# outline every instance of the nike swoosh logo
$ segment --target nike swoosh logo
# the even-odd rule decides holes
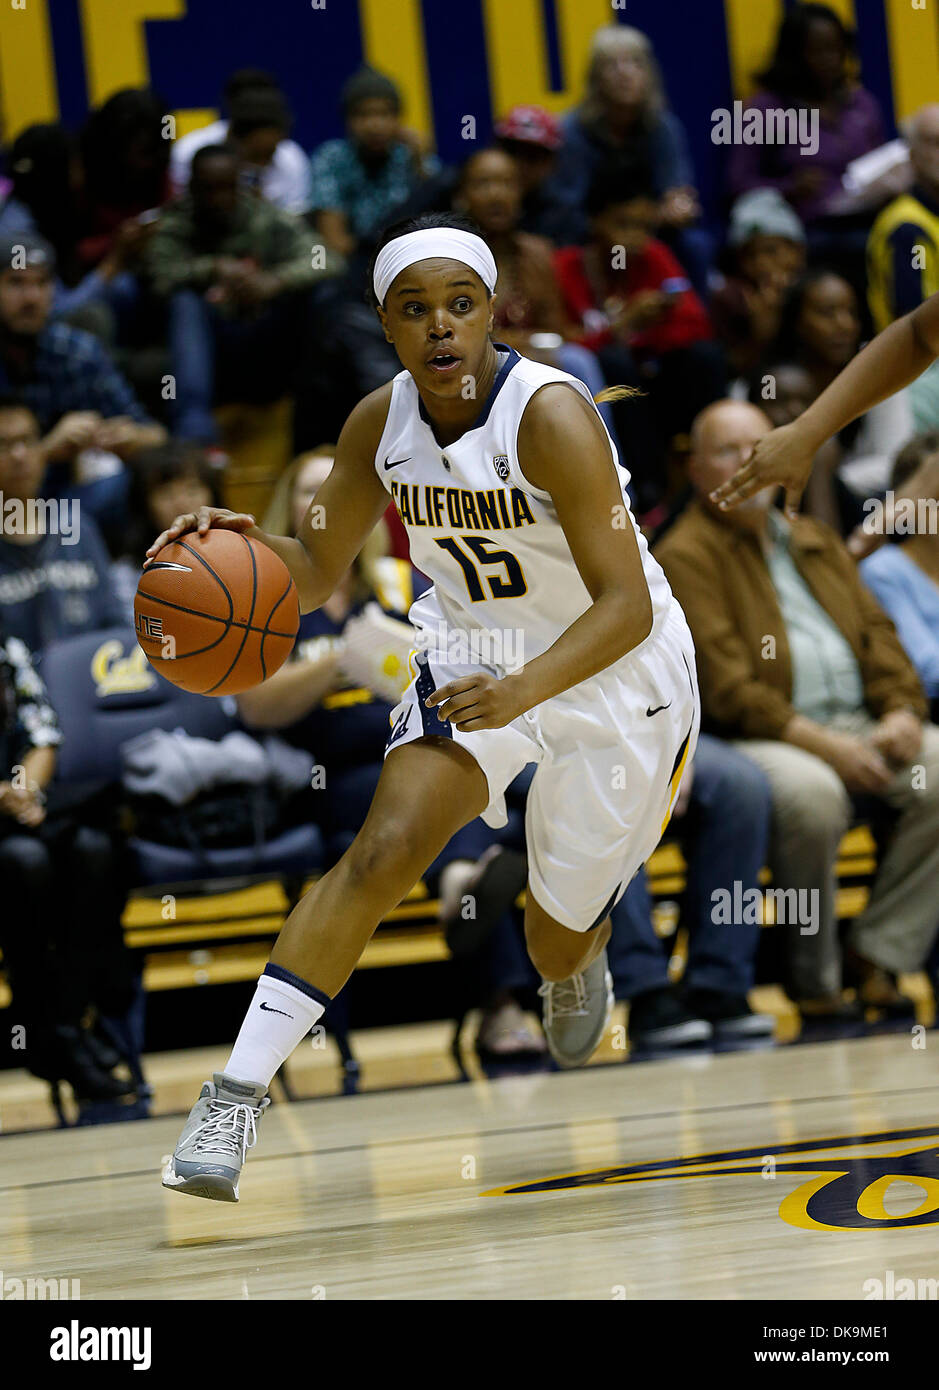
[[[659,712],[670,707],[671,702],[668,703],[655,708],[647,708],[646,716],[650,717]]]
[[[277,1013],[292,1019],[295,1017],[284,1011],[278,1010],[273,1008],[262,1001],[259,1006],[261,1010],[271,1012]]]
[[[406,456],[408,457],[398,460],[392,461],[386,460],[384,464],[384,468],[386,471],[399,465],[409,461],[411,456]]]
[[[153,561],[148,567],[149,571],[162,570],[171,570],[192,573],[191,567],[174,562],[167,562]]]

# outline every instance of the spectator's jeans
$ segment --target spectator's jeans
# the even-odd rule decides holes
[[[780,741],[746,740],[735,745],[760,764],[771,780],[773,803],[770,860],[776,887],[818,891],[818,932],[803,935],[797,925],[785,928],[790,992],[797,1001],[835,994],[842,986],[837,927],[835,867],[840,840],[852,821],[852,800],[838,774],[818,756]],[[896,772],[882,799],[901,813],[880,864],[869,902],[853,924],[849,940],[861,956],[894,973],[918,970],[924,965],[939,926],[939,727],[926,723],[921,748],[911,764]],[[841,716],[831,724],[840,731],[864,735],[875,723],[868,714]]]
[[[734,883],[740,883],[740,902],[747,890],[758,886],[758,873],[765,863],[770,821],[770,783],[758,766],[730,745],[708,735],[700,735],[695,755],[689,808],[684,818],[672,824],[679,831],[688,864],[687,899],[689,918],[689,949],[684,981],[687,988],[716,990],[743,997],[752,986],[760,926],[747,922],[728,922],[716,905],[735,901]],[[612,932],[608,955],[618,998],[629,998],[668,985],[668,951],[654,931],[645,870],[640,870],[612,914]]]
[[[197,291],[181,290],[171,296],[169,306],[169,340],[176,395],[173,413],[173,433],[183,439],[212,444],[219,437],[211,407],[229,401],[270,402],[291,392],[303,342],[304,329],[309,320],[309,296],[282,295],[253,316],[231,317],[221,314]]]

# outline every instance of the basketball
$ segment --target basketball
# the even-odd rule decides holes
[[[162,548],[140,577],[135,598],[135,626],[140,646],[155,669],[175,686],[193,693],[216,696],[237,694],[260,684],[280,668],[293,648],[299,626],[299,604],[295,585],[283,561],[270,548],[235,531],[213,528],[204,537],[192,532]]]

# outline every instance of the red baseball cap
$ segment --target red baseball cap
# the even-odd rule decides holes
[[[536,145],[552,151],[558,150],[563,142],[559,123],[553,114],[538,106],[530,105],[516,105],[507,114],[495,127],[496,136],[503,139]]]

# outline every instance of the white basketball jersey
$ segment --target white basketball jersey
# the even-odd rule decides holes
[[[409,617],[430,650],[453,644],[455,633],[484,638],[482,663],[502,672],[542,654],[593,602],[578,572],[549,493],[534,487],[522,474],[517,458],[517,435],[523,413],[534,392],[548,383],[569,383],[596,409],[588,388],[573,376],[523,357],[497,343],[503,361],[476,423],[454,442],[443,447],[436,441],[411,374],[404,370],[393,379],[391,403],[375,461],[376,469],[407,529],[413,563],[433,581],[433,587],[412,605]],[[667,580],[632,517],[625,488],[630,476],[618,463],[613,441],[609,442],[622,490],[624,513],[609,523],[634,528],[653,607],[653,630],[657,629],[673,602]],[[573,456],[565,464],[576,471],[578,460]]]

